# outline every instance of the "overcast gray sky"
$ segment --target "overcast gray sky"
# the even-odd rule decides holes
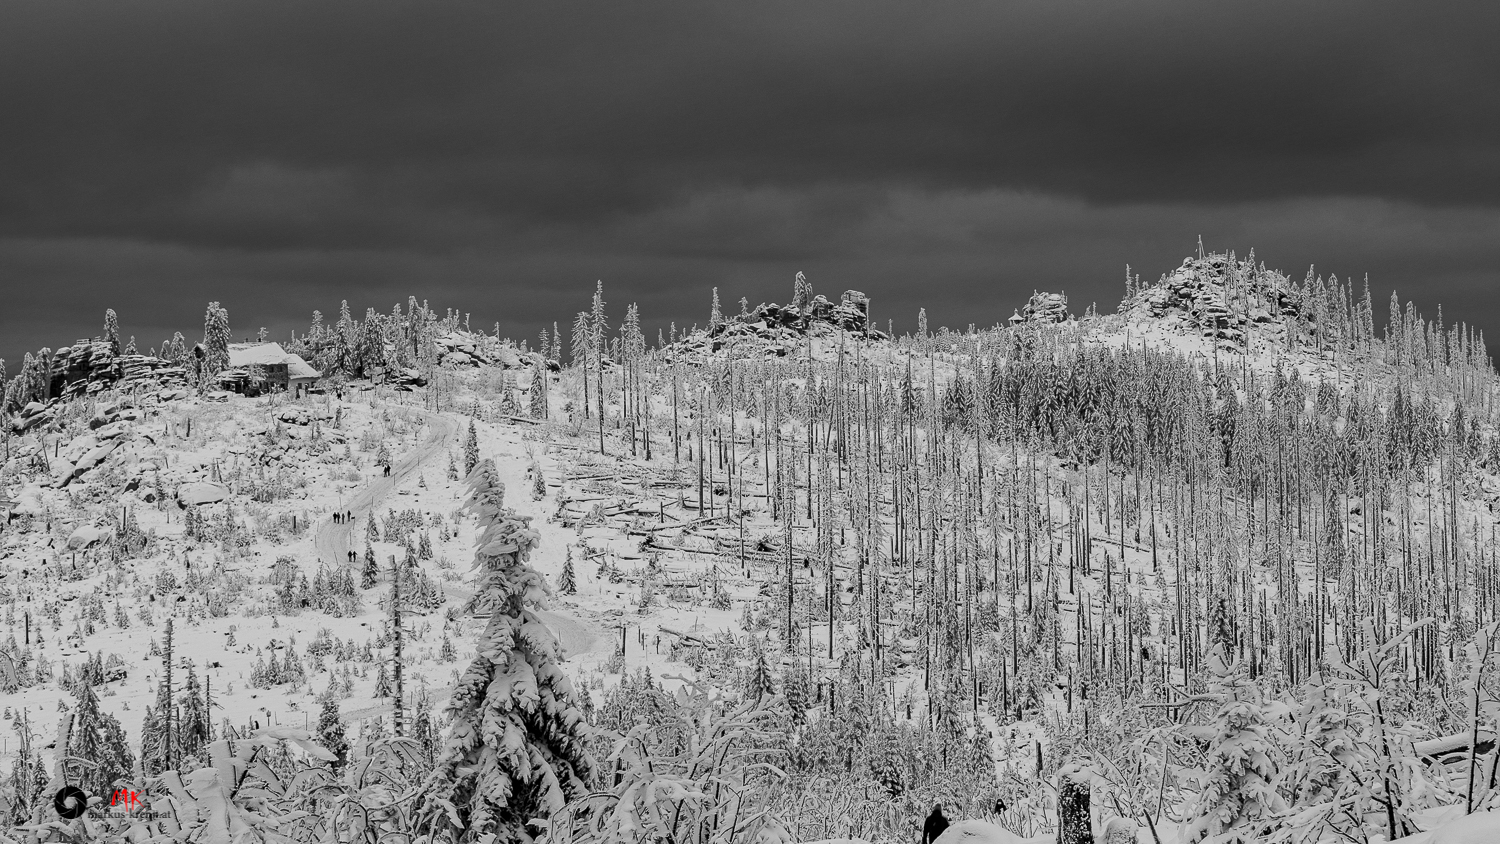
[[[1058,2],[453,3],[449,2],[38,2],[5,2],[0,37],[0,348],[13,373],[22,351],[98,334],[108,306],[145,349],[178,330],[197,340],[208,300],[225,304],[235,336],[305,328],[312,310],[389,308],[411,294],[521,337],[585,308],[599,278],[615,319],[637,301],[648,326],[705,322],[712,285],[726,303],[787,300],[797,270],[830,297],[849,287],[871,294],[877,319],[909,331],[923,305],[936,325],[1001,321],[1035,289],[1066,290],[1076,307],[1117,304],[1127,263],[1152,280],[1197,247],[1232,248],[1290,272],[1369,277],[1378,298],[1395,289],[1425,309],[1500,330],[1500,4]]]

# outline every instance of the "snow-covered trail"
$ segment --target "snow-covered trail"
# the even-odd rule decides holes
[[[569,659],[608,646],[613,647],[613,639],[604,641],[597,623],[590,623],[564,610],[545,609],[538,610],[537,614],[557,638],[562,658]],[[445,593],[448,597],[461,603],[473,596],[473,589],[458,584],[448,583],[445,587]]]
[[[390,477],[377,477],[349,499],[343,506],[343,510],[352,511],[357,517],[367,517],[384,497],[396,489],[398,485],[421,468],[424,462],[443,453],[445,446],[456,436],[459,429],[458,422],[439,413],[417,410],[411,410],[425,418],[430,431],[423,443],[393,466]],[[315,540],[315,547],[321,560],[335,567],[348,566],[349,542],[354,526],[335,523],[330,515],[318,528]]]
[[[429,428],[429,434],[418,447],[393,465],[391,475],[376,477],[346,500],[341,509],[353,512],[357,518],[356,526],[380,508],[384,499],[395,492],[401,484],[442,454],[448,445],[455,442],[461,430],[460,419],[428,411],[412,410],[422,416]],[[538,615],[557,637],[561,653],[566,658],[573,658],[609,646],[612,642],[598,632],[592,624],[565,610],[539,610]],[[335,523],[330,515],[317,528],[313,544],[320,559],[334,566],[348,566],[347,557],[355,526]],[[350,723],[366,718],[388,715],[393,711],[393,702],[385,701],[374,705],[341,712],[341,722]],[[471,588],[448,582],[444,588],[450,599],[467,600],[472,594]],[[450,696],[453,687],[446,685],[429,689],[432,704],[440,704]]]

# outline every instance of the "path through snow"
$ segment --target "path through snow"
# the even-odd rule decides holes
[[[438,413],[413,410],[425,419],[430,431],[423,443],[406,457],[396,462],[389,477],[381,476],[373,479],[342,505],[344,510],[353,512],[357,519],[356,525],[378,512],[382,501],[433,458],[444,454],[447,444],[454,441],[461,429],[458,421]],[[543,610],[538,614],[558,638],[562,654],[570,659],[601,648],[604,640],[589,623],[565,611]],[[338,567],[346,567],[354,526],[334,522],[331,516],[319,524],[315,538],[315,547],[320,558]],[[340,721],[347,723],[392,712],[393,703],[387,703],[341,712]],[[471,588],[447,583],[445,591],[451,599],[465,600],[473,594]],[[429,690],[433,704],[441,703],[452,693],[451,685]]]

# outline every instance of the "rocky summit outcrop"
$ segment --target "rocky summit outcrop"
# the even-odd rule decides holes
[[[81,340],[76,343],[39,356],[11,384],[1,404],[8,404],[14,415],[9,421],[14,430],[23,432],[52,421],[56,404],[60,400],[96,395],[111,388],[139,395],[182,389],[188,382],[188,372],[183,366],[163,358],[137,354],[116,354],[109,343],[99,340]]]
[[[708,328],[687,333],[666,349],[670,358],[681,357],[691,360],[699,360],[726,349],[733,349],[737,355],[756,354],[767,356],[785,356],[803,345],[807,337],[820,337],[841,334],[857,340],[884,341],[890,339],[887,333],[870,326],[870,297],[858,290],[845,290],[836,304],[823,295],[814,295],[804,276],[798,273],[792,302],[788,304],[764,303],[752,308],[743,305],[741,314],[716,319]]]
[[[185,386],[188,374],[185,368],[162,358],[137,354],[115,354],[109,343],[101,340],[81,340],[76,343],[56,350],[52,368],[54,388],[53,395],[60,395],[66,398],[99,392],[109,387],[155,389],[171,386]]]
[[[792,304],[763,303],[738,315],[727,317],[705,330],[688,334],[675,345],[675,350],[690,356],[718,351],[732,345],[738,349],[761,348],[766,355],[785,355],[806,337],[842,332],[856,338],[880,341],[889,339],[887,333],[871,327],[869,318],[870,298],[858,290],[845,290],[837,305],[821,295],[813,296],[799,280],[799,294]]]
[[[483,366],[495,366],[507,369],[530,367],[540,358],[534,353],[525,353],[509,343],[484,334],[462,330],[455,330],[434,340],[439,364],[454,368],[463,368]]]
[[[1016,311],[1009,319],[1010,325],[1031,324],[1051,324],[1065,322],[1071,318],[1068,308],[1068,300],[1064,293],[1052,293],[1034,292],[1024,309]]]
[[[795,304],[783,305],[772,303],[759,305],[747,313],[728,318],[723,324],[709,328],[710,337],[716,337],[738,324],[757,328],[763,325],[767,331],[780,327],[806,334],[819,324],[836,327],[848,332],[877,339],[886,339],[885,333],[869,327],[869,298],[860,291],[846,290],[836,305],[821,295],[811,297],[804,307]]]
[[[1149,321],[1180,333],[1197,334],[1232,346],[1243,346],[1252,335],[1269,342],[1287,342],[1289,332],[1310,337],[1317,335],[1316,320],[1303,310],[1303,294],[1284,274],[1257,265],[1252,258],[1238,261],[1233,255],[1211,254],[1201,258],[1187,257],[1179,268],[1162,276],[1157,283],[1130,291],[1120,309],[1135,322]]]

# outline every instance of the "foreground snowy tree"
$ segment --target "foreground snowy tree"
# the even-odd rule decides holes
[[[424,795],[427,822],[439,841],[531,841],[526,822],[558,811],[568,799],[582,793],[595,768],[585,746],[585,720],[575,704],[572,683],[558,665],[557,641],[533,610],[544,603],[548,591],[542,576],[526,562],[539,537],[524,518],[503,507],[504,489],[493,461],[484,459],[470,473],[467,506],[477,516],[479,532],[475,562],[479,581],[473,606],[476,612],[489,614],[489,624],[477,643],[477,655],[454,689],[449,709],[452,724]]]
[[[115,716],[100,711],[98,699],[88,682],[79,682],[76,691],[78,701],[68,752],[69,759],[77,762],[79,770],[74,781],[80,783],[89,794],[108,794],[118,782],[128,780],[135,762],[134,756],[127,743],[124,731]]]
[[[1190,729],[1191,736],[1208,745],[1204,766],[1195,772],[1199,785],[1197,807],[1183,839],[1190,841],[1207,840],[1220,844],[1257,842],[1285,806],[1275,787],[1280,771],[1279,753],[1273,734],[1273,722],[1283,707],[1264,704],[1262,690],[1249,680],[1240,664],[1226,662],[1224,649],[1217,645],[1210,657],[1210,695],[1221,703],[1212,724]]]

